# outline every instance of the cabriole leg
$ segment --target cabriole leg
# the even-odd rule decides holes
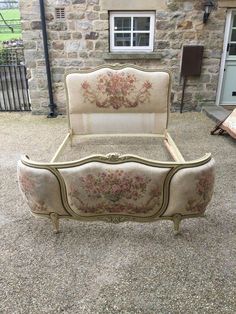
[[[59,233],[59,217],[57,213],[51,213],[50,216],[53,226],[53,229],[54,233]]]
[[[183,217],[179,214],[177,214],[173,216],[174,230],[175,235],[179,234],[180,232],[180,225],[182,218]]]

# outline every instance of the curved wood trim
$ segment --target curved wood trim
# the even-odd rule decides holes
[[[55,168],[60,169],[74,167],[78,166],[92,162],[99,162],[107,164],[120,164],[128,162],[135,162],[149,166],[154,167],[170,168],[182,166],[187,168],[193,166],[198,166],[207,163],[211,159],[211,155],[209,152],[202,157],[198,159],[192,161],[180,162],[170,162],[158,161],[150,159],[143,158],[136,155],[121,155],[117,153],[111,153],[106,155],[91,155],[87,157],[78,160],[66,162],[51,162],[45,163],[41,162],[37,162],[30,160],[28,156],[24,155],[21,159],[22,163],[31,167],[42,168]]]
[[[91,156],[81,160],[73,162],[67,163],[51,163],[47,164],[32,162],[26,157],[22,157],[22,163],[27,166],[34,168],[44,169],[48,170],[55,175],[59,184],[60,190],[60,195],[63,206],[65,210],[68,214],[74,218],[82,220],[90,218],[101,220],[105,219],[112,219],[111,217],[118,219],[141,221],[148,219],[149,221],[154,220],[158,217],[162,217],[167,208],[169,203],[170,193],[170,187],[171,181],[177,171],[187,168],[192,168],[200,166],[205,164],[212,159],[210,154],[196,161],[191,162],[179,163],[172,163],[170,164],[162,162],[161,163],[143,159],[139,157],[135,156],[131,156],[127,155],[121,156],[113,154],[109,154],[108,156],[99,155]],[[72,209],[69,204],[67,191],[65,182],[59,170],[60,169],[70,168],[82,165],[91,162],[99,162],[109,164],[121,164],[129,162],[135,162],[143,164],[148,166],[166,168],[171,168],[166,177],[163,186],[163,195],[162,204],[159,209],[157,209],[155,213],[151,215],[145,215],[117,214],[112,214],[108,213],[104,214],[100,214],[84,215],[78,214],[79,209],[75,210]]]

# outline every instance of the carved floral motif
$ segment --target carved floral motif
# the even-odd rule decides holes
[[[152,84],[148,80],[144,82],[141,86],[137,86],[138,81],[134,74],[123,73],[119,73],[107,72],[108,73],[99,75],[96,84],[96,88],[92,88],[91,84],[87,81],[84,81],[81,85],[83,91],[83,95],[85,99],[91,103],[95,103],[97,107],[102,108],[107,108],[111,107],[116,110],[122,107],[129,108],[133,108],[145,103],[145,102],[149,101],[150,95],[150,91],[152,88]]]

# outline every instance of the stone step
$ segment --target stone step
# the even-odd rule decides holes
[[[204,112],[207,116],[213,120],[218,123],[219,122],[225,119],[230,113],[230,111],[223,108],[224,107],[218,106],[206,106],[202,107],[202,112]]]

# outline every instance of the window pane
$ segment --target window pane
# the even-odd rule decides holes
[[[134,33],[133,36],[133,46],[149,46],[149,33]]]
[[[229,55],[236,55],[236,44],[232,44],[231,42],[229,50]]]
[[[236,41],[236,29],[233,29],[232,32],[231,41]]]
[[[114,45],[117,46],[131,46],[131,34],[127,33],[123,34],[116,33],[114,38]]]
[[[114,27],[115,31],[126,31],[131,30],[131,18],[129,17],[115,17],[114,20]]]
[[[234,27],[236,27],[236,15],[234,15],[233,26]]]
[[[134,17],[133,22],[133,28],[134,32],[136,30],[150,30],[150,17]]]

